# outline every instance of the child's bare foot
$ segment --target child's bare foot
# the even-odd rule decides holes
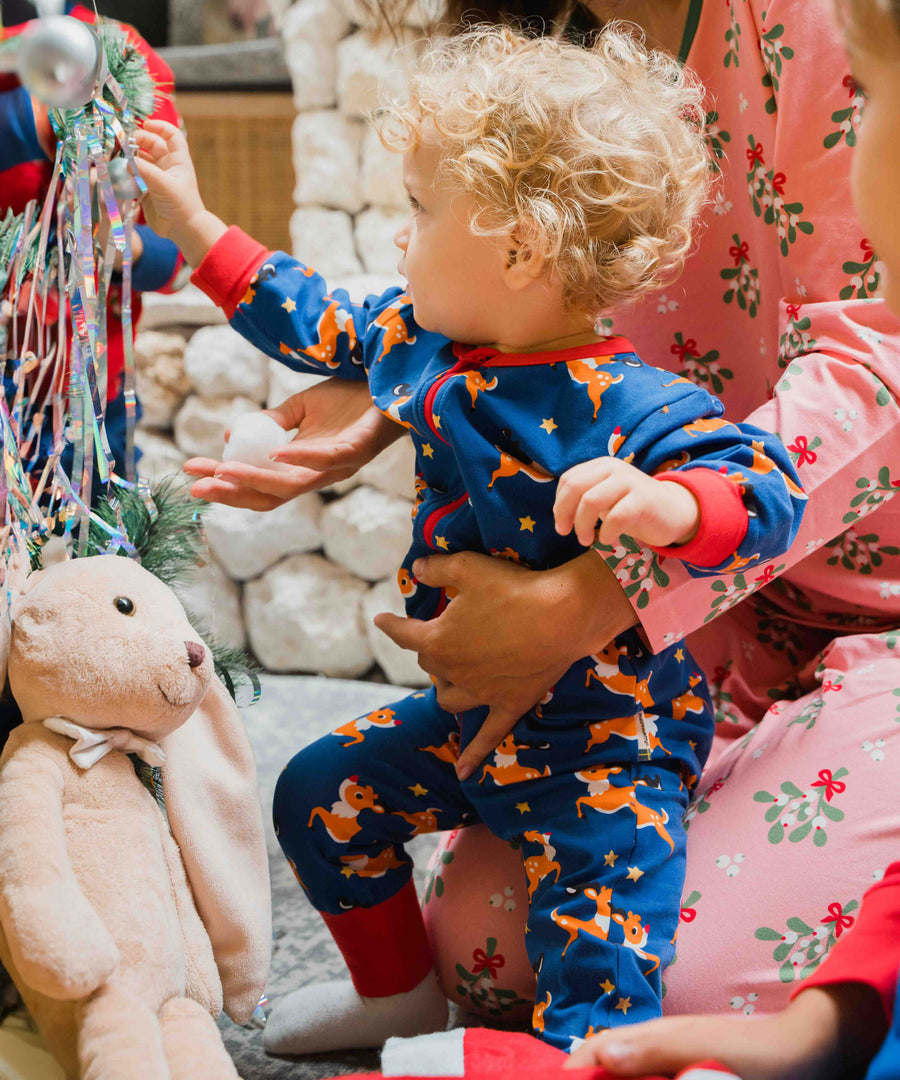
[[[756,1019],[742,1020],[716,1016],[670,1017],[604,1032],[586,1041],[568,1058],[567,1067],[574,1068],[600,1065],[615,1074],[628,1077],[662,1073],[673,1074],[693,1063],[714,1059],[729,1067],[744,1080],[830,1080],[844,1074],[860,1074],[883,1040],[888,1026],[881,1000],[875,990],[862,984],[844,984],[811,988],[798,996],[780,1013]]]

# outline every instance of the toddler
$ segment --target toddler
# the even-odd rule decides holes
[[[572,559],[593,542],[598,515],[601,541],[616,544],[623,533],[701,573],[760,566],[790,545],[805,503],[788,455],[777,436],[723,420],[721,403],[687,380],[644,364],[626,340],[597,333],[598,317],[676,275],[690,247],[692,222],[705,196],[708,171],[699,90],[674,62],[611,27],[589,51],[549,39],[528,40],[507,30],[477,30],[430,49],[411,80],[409,99],[381,114],[382,139],[402,152],[411,213],[396,239],[407,285],[356,305],[307,266],[263,248],[204,210],[182,135],[169,125],[153,124],[140,137],[153,224],[181,246],[200,284],[248,339],[294,368],[366,380],[377,407],[409,431],[418,455],[412,545],[398,575],[410,615],[429,620],[453,598],[416,581],[414,559],[435,551],[477,551],[545,570]],[[530,878],[527,946],[538,980],[534,1030],[564,1051],[597,1030],[660,1014],[661,972],[672,956],[684,871],[683,811],[709,749],[714,719],[704,685],[681,641],[654,656],[631,630],[601,652],[578,661],[516,726],[484,766],[460,781],[453,760],[481,726],[486,709],[451,714],[439,708],[434,690],[416,692],[343,726],[298,754],[280,776],[273,808],[279,840],[312,904],[321,912],[348,964],[352,982],[310,987],[290,995],[273,1012],[264,1038],[267,1050],[296,1053],[363,1045],[444,1027],[447,1005],[435,981],[404,842],[418,833],[482,822],[520,848]],[[604,469],[573,500],[558,478],[601,452]],[[558,490],[571,507],[577,532],[557,532],[553,515]],[[630,576],[651,586],[650,567],[633,565]]]

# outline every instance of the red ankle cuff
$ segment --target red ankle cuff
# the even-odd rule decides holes
[[[414,884],[411,880],[394,896],[373,907],[352,909],[337,915],[322,913],[323,918],[347,964],[354,987],[364,997],[385,997],[409,991],[419,984],[433,968],[434,958],[427,938]]]

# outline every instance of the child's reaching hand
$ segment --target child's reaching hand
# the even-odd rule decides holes
[[[597,539],[604,544],[615,545],[623,533],[644,544],[661,547],[687,543],[696,534],[700,521],[699,503],[692,493],[681,484],[661,481],[614,457],[602,457],[574,466],[560,476],[554,508],[555,526],[560,536],[574,530],[580,543],[589,547]]]
[[[165,121],[149,120],[135,134],[139,152],[136,160],[140,173],[148,188],[148,196],[143,205],[148,224],[158,235],[172,239],[192,266],[198,266],[208,250],[227,231],[225,224],[205,208],[199,189],[186,138],[179,128]]]

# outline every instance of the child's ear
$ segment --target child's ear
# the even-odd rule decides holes
[[[519,291],[531,284],[544,273],[546,266],[546,258],[539,251],[536,245],[528,238],[525,230],[519,229],[503,238],[503,248],[504,256],[503,273],[508,287],[514,291]]]

